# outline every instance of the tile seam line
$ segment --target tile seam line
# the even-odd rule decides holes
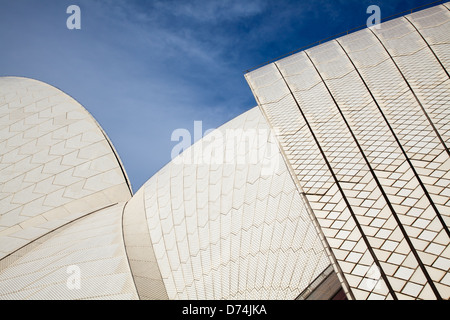
[[[66,93],[61,89],[53,85],[32,78],[28,78],[16,76],[10,76],[10,78],[21,80],[29,80],[36,85],[43,85],[48,88],[56,90],[57,92],[56,94],[48,97],[42,98],[41,100],[52,97],[60,95],[67,96],[71,100],[77,104],[77,107],[81,107],[81,109],[88,117],[97,127],[102,134],[109,145],[113,153],[117,160],[118,164],[120,167],[126,183],[130,192],[131,196],[133,195],[131,183],[127,175],[126,171],[120,158],[117,152],[110,139],[97,120],[80,102],[73,97]],[[58,102],[56,104],[44,109],[45,110],[50,109],[58,105]],[[2,76],[1,78],[8,78],[8,76]]]
[[[268,213],[268,200],[272,197],[271,192],[274,181],[274,176],[279,176],[275,172],[270,178],[266,179],[262,178],[264,180],[270,180],[269,192],[265,200],[264,219],[260,226],[255,225],[255,216],[253,217],[252,230],[252,238],[255,231],[254,227],[258,228],[263,227],[264,231],[264,224],[266,224],[267,218],[270,213]],[[281,252],[290,254],[288,250],[286,252],[283,250],[282,243],[286,234],[287,225],[285,224],[283,228],[281,239],[282,239],[277,252],[278,258],[279,256]],[[289,216],[285,219],[281,221],[278,220],[278,211],[274,218],[279,224],[283,224],[287,219],[293,225],[297,228],[297,223],[289,218]],[[261,258],[259,255],[261,253],[265,254],[261,249],[261,240],[259,243],[259,249],[255,256],[258,256],[258,263]],[[270,283],[270,287],[272,290],[276,285],[276,281],[274,286],[275,272],[272,276],[272,279]],[[273,241],[274,241],[275,227],[274,228],[271,235],[270,247],[272,247]],[[285,271],[287,266],[287,261],[284,265],[280,267],[283,267],[282,275],[281,279],[283,279]],[[275,270],[279,269],[280,259],[277,259],[275,265]],[[257,203],[259,199],[259,192],[257,194],[255,204],[255,213],[257,209]],[[290,287],[292,277],[294,273],[292,273],[290,279],[287,289],[291,290]],[[291,200],[289,210],[291,209],[292,203],[292,198]],[[270,261],[269,257],[268,255],[265,261]],[[266,269],[264,272],[264,278],[267,272]],[[265,139],[270,140],[270,135]],[[257,277],[255,275],[255,287]],[[258,185],[258,191],[260,190],[260,185]],[[296,265],[298,259],[293,263]],[[262,231],[260,240],[263,236]],[[267,124],[270,129],[270,125],[267,122]],[[278,204],[278,210],[279,208],[279,202]]]
[[[83,179],[72,183],[68,185],[63,185],[52,183],[52,186],[56,186],[59,188],[50,193],[51,194],[60,191],[64,189],[65,190],[62,197],[67,199],[71,199],[71,201],[62,205],[63,206],[73,201],[77,201],[85,198],[99,193],[115,187],[121,186],[124,182],[120,183],[119,185],[111,186],[105,189],[95,191],[85,188],[87,181],[92,178],[97,177],[104,174],[114,170],[117,168],[114,168],[107,171],[99,173],[93,175],[88,178],[83,178],[79,176],[72,175],[72,177]],[[45,179],[37,182],[28,182],[31,184],[27,188],[34,186],[33,193],[40,195],[35,199],[22,204],[20,203],[11,202],[9,203],[19,206],[2,214],[4,215],[10,213],[18,208],[22,208],[27,205],[42,198],[45,198],[50,194],[42,194],[38,192],[34,192],[38,184],[51,178],[55,180],[58,174],[65,173],[77,167],[73,167],[64,170]],[[66,190],[70,187],[81,182],[84,181],[83,186],[83,190],[93,191],[93,193],[87,196],[81,198],[75,199],[64,196],[66,194]],[[39,216],[43,216],[47,220],[43,215],[56,208],[61,207],[57,206],[49,210],[43,212],[35,217]],[[88,160],[80,164],[81,165],[93,162],[92,160]],[[36,169],[41,167],[41,166],[45,167],[46,164],[40,164]],[[26,174],[34,170],[30,170],[25,173]],[[4,198],[12,196],[14,197],[14,195],[10,195]],[[15,224],[20,226],[22,222],[18,224]],[[12,179],[7,182],[14,180]],[[46,205],[44,206],[51,207],[47,205]],[[45,203],[45,199],[43,200]]]
[[[392,134],[396,142],[404,156],[420,185],[425,195],[433,209],[439,221],[442,225],[448,237],[450,238],[450,232],[448,227],[432,198],[410,159],[407,153],[403,147],[397,135],[393,129],[380,106],[370,90],[366,82],[344,48],[339,41],[336,41],[345,53],[371,96],[382,116],[384,120]],[[402,76],[405,82],[408,86],[419,104],[434,130],[437,136],[443,144],[446,151],[449,156],[450,154],[449,149],[445,145],[445,143],[429,117],[422,104],[416,95],[405,76],[384,45],[379,37],[371,30],[373,34],[377,39],[391,58],[398,71]]]
[[[301,198],[305,203],[306,209],[315,229],[318,234],[330,263],[337,274],[341,275],[344,282],[341,285],[352,300],[357,300],[356,299],[346,278],[335,256],[332,251],[331,247],[322,230],[309,201],[306,195],[318,195],[314,193],[305,193],[297,176],[281,143],[279,137],[276,137],[275,141],[280,152],[281,152],[283,161],[285,164],[289,173],[290,177],[294,184],[296,191],[300,194]],[[244,75],[249,84],[251,90],[255,97],[260,111],[263,115],[271,129],[276,131],[277,127],[273,128],[268,115],[262,106],[264,105],[259,100],[258,95],[255,94],[256,92],[252,85],[248,74]],[[301,129],[298,129],[295,134],[297,134]]]
[[[312,280],[310,285],[303,290],[296,298],[295,300],[307,300],[307,299],[316,289],[320,287],[320,285],[324,283],[324,282],[332,273],[333,269],[332,265],[330,265],[326,268],[320,273],[317,277]],[[308,295],[308,289],[309,291],[311,285],[318,282],[320,282],[311,290],[310,291]],[[300,299],[303,295],[307,295],[304,299]]]
[[[101,128],[99,124],[97,124],[97,125],[108,144],[114,155],[119,166],[126,183],[131,196],[133,196],[133,193],[131,183],[129,179],[128,178],[126,171],[118,154],[115,148],[109,138],[106,134],[104,130]]]
[[[318,140],[313,132],[314,139],[321,150],[322,155],[326,162],[329,167],[329,169],[333,176],[341,192],[349,210],[362,236],[375,262],[380,270],[382,277],[386,284],[392,296],[397,299],[396,295],[388,280],[388,279],[382,268],[378,258],[372,248],[369,241],[366,236],[358,220],[356,215],[350,205],[337,177],[332,169],[331,165],[328,160],[325,154],[320,145]],[[340,109],[334,97],[325,82],[322,76],[306,51],[305,50],[305,55],[307,56],[311,63],[314,67],[322,82],[325,86],[329,94],[333,101],[340,112]],[[307,119],[295,97],[294,98],[307,124],[311,131],[313,131],[309,124]],[[289,85],[286,80],[286,84],[291,91]],[[359,144],[357,143],[357,144],[359,148]],[[371,169],[371,167],[368,168]]]
[[[292,56],[325,43],[330,42],[344,36],[353,34],[358,31],[364,30],[368,26],[364,25],[361,25],[342,32],[314,42],[274,58],[243,71],[245,75],[260,69],[278,61]],[[423,11],[441,5],[448,9],[450,12],[450,8],[446,7],[446,3],[445,0],[439,0],[429,3],[401,12],[395,14],[388,17],[382,18],[381,24],[393,21],[409,14]]]
[[[184,225],[186,232],[186,240],[189,251],[189,255],[188,260],[185,264],[189,264],[192,272],[192,280],[191,287],[187,281],[183,284],[185,285],[186,294],[189,298],[189,293],[186,289],[189,287],[193,288],[194,293],[195,291],[195,296],[198,300],[199,294],[197,287],[195,283],[195,274],[193,257],[191,247],[196,246],[191,239],[194,233],[198,233],[199,226],[198,225],[198,220],[196,217],[197,224],[196,231],[191,234],[188,230],[188,216],[185,203],[185,186],[187,185],[186,181],[185,170],[185,165],[183,164],[179,174],[182,175],[181,179],[182,181],[183,191],[181,195],[183,200],[183,202],[179,209],[183,206],[183,212],[184,214],[183,219]],[[172,201],[173,201],[172,196],[172,166],[170,169],[171,176],[170,178],[171,208],[173,208]],[[197,182],[198,173],[198,166],[196,166],[196,170],[195,177]],[[210,167],[208,167],[208,183],[210,176]],[[197,207],[197,191],[195,194],[196,202],[195,201]],[[209,188],[208,190],[208,201],[209,199]],[[203,272],[203,266],[201,262],[202,270]],[[199,245],[199,253],[200,251],[200,243]],[[196,184],[196,192],[197,190],[197,183]],[[208,208],[208,214],[209,212],[209,206]],[[176,225],[174,222],[174,228]]]
[[[238,233],[239,235],[239,254],[242,255],[244,245],[243,247],[242,241],[244,232],[249,232],[253,226],[254,216],[252,220],[252,225],[247,229],[244,228],[244,215],[242,212],[240,222],[240,229]],[[240,281],[243,267],[244,261],[238,258],[238,269],[237,276],[238,282],[236,286],[238,294],[241,293],[240,288]],[[259,178],[254,181],[256,189],[256,193],[255,198],[257,198],[258,189],[261,182]],[[247,288],[249,262],[247,268],[244,287]],[[260,102],[257,96],[253,90],[252,86],[250,85],[251,90],[254,94],[257,104],[260,105]],[[273,237],[275,231],[272,231],[271,238],[271,244]],[[256,208],[256,200],[252,207]],[[245,256],[246,257],[249,255],[250,251],[249,249],[248,252]],[[222,177],[223,175],[224,165],[222,167]],[[223,184],[221,184],[221,193],[223,189]],[[272,84],[277,82],[279,80],[275,80]],[[277,251],[277,261],[279,254]],[[222,198],[220,202],[222,206]],[[278,100],[281,101],[284,97]],[[244,296],[246,296],[245,291],[244,292]],[[231,280],[230,282],[230,288],[231,286]],[[249,172],[246,176],[248,177]],[[270,286],[272,283],[270,281]],[[251,236],[250,239],[251,242]],[[245,204],[245,199],[244,202]]]
[[[180,244],[184,241],[188,242],[189,253],[190,251],[188,234],[186,231],[186,235],[179,240],[180,236],[177,232],[177,229],[175,224],[174,209],[173,200],[172,196],[173,192],[172,174],[173,166],[170,166],[169,171],[168,169],[169,180],[168,184],[169,202],[168,206],[170,207],[170,212],[169,216],[171,217],[172,221],[172,226],[170,230],[168,236],[172,232],[174,233],[175,241],[175,245],[169,250],[174,250],[176,247],[177,257],[177,261],[179,264],[175,271],[181,270],[182,280],[183,284],[181,290],[177,285],[175,280],[175,285],[177,293],[177,300],[180,300],[179,296],[183,294],[185,291],[187,281],[186,280],[186,274],[185,276],[186,271],[183,269],[183,265],[187,264],[182,262],[181,255]],[[187,228],[185,220],[185,228]],[[196,174],[197,177],[197,171]]]
[[[131,199],[124,204],[124,205],[122,209],[121,220],[120,218],[121,224],[121,235],[123,247],[125,254],[129,271],[132,279],[133,280],[134,288],[138,298],[138,300],[141,300],[141,296],[138,289],[132,269],[126,243],[125,236],[125,228],[124,221],[125,211],[128,204]]]
[[[173,263],[169,257],[168,251],[173,250],[176,246],[178,251],[178,244],[176,244],[169,249],[168,242],[166,235],[169,235],[164,232],[164,228],[161,221],[171,218],[173,223],[173,214],[169,213],[167,217],[164,219],[161,216],[161,211],[158,209],[161,208],[159,199],[160,189],[161,182],[160,181],[161,176],[158,174],[156,181],[156,192],[155,196],[158,210],[157,211],[157,215],[159,222],[159,228],[161,231],[161,238],[158,244],[162,241],[165,250],[162,256],[167,258],[170,274],[168,278],[162,277],[164,286],[169,300],[179,300],[178,295],[178,289],[175,281],[174,272],[178,271],[179,267],[174,269]],[[160,260],[156,256],[156,251],[155,256],[158,264],[158,268],[161,272]],[[169,231],[175,232],[174,225],[172,222],[172,226]],[[171,293],[174,296],[170,296],[168,288],[172,289]],[[150,237],[153,246],[153,241],[150,233]],[[173,287],[169,286],[173,283]],[[148,226],[148,219],[147,224]],[[172,283],[169,282],[172,281]]]
[[[388,288],[389,292],[394,300],[399,300],[390,284],[384,271],[367,238],[346,196],[338,179],[334,172],[332,167],[327,158],[311,126],[299,104],[294,95],[289,85],[285,79],[277,64],[275,62],[274,64],[283,79],[293,98],[305,121],[308,128],[312,135],[315,142],[318,147],[321,154],[336,184],[347,207],[355,223],[357,228],[360,233],[367,248],[375,263],[379,269],[384,282]]]
[[[438,57],[434,50],[432,48],[429,42],[425,39],[424,35],[423,35],[412,21],[406,16],[404,16],[405,20],[407,20],[408,21],[410,25],[412,25],[415,30],[420,36],[426,44],[430,50],[433,54],[435,58],[439,63],[440,65],[447,75],[448,78],[450,78],[450,76],[447,70],[444,66],[440,59]],[[430,28],[434,28],[437,26],[434,26]]]
[[[195,189],[195,194],[192,199],[195,199],[195,219],[196,223],[195,228],[195,233],[197,237],[198,247],[198,253],[193,257],[199,256],[199,265],[201,269],[201,274],[198,281],[203,286],[203,290],[197,290],[197,286],[195,285],[197,298],[199,296],[199,292],[204,294],[204,298],[208,300],[208,290],[207,288],[208,284],[205,278],[205,273],[206,265],[205,259],[202,259],[202,252],[207,252],[208,248],[204,249],[201,242],[201,238],[200,229],[205,227],[208,222],[210,221],[206,221],[202,228],[200,223],[198,211],[198,196],[199,192],[198,177],[198,166],[196,166],[195,169],[194,185]],[[183,167],[183,186],[185,186],[185,180],[189,177],[185,174],[186,164]],[[224,166],[222,166],[216,171],[221,171],[221,179],[224,175]],[[223,190],[223,186],[221,183],[220,188],[220,193],[222,196]],[[194,285],[196,280],[195,274],[193,273]],[[183,200],[185,196],[185,189],[183,189]],[[222,205],[222,199],[219,195],[220,201],[220,205]],[[208,211],[208,219],[209,217],[209,209]],[[209,223],[208,225],[208,231],[209,229]],[[186,213],[186,206],[185,211]],[[189,242],[189,235],[188,240]],[[208,194],[209,197],[209,191]]]
[[[371,165],[358,141],[337,102],[335,100],[335,103],[350,132],[366,162],[377,184],[399,227],[413,254],[416,259],[430,286],[438,300],[443,300],[439,292],[429,274],[410,238],[399,217],[388,197],[374,170]],[[370,90],[367,84],[346,51],[340,43],[340,42],[336,40],[337,43],[343,51],[357,73],[360,79],[363,83],[366,89],[377,106],[378,109],[398,144],[404,156],[407,160],[411,168],[412,164],[389,123],[377,101]],[[412,170],[421,185],[421,181],[414,169]],[[426,188],[423,193],[427,194]],[[429,199],[433,206],[434,203]]]
[[[268,206],[266,206],[264,215],[265,214],[263,223],[261,225],[264,232],[265,225],[266,224],[267,210]],[[275,226],[271,233],[270,238],[270,247],[274,240]],[[264,274],[262,279],[263,284],[262,287],[264,287],[264,284],[266,277],[268,267],[264,269]],[[266,124],[269,129],[270,130],[271,130],[270,125],[266,119],[265,120],[264,115],[260,109],[258,107],[258,109],[261,113],[262,116],[265,121]],[[272,280],[270,283],[270,288],[272,288],[273,281],[273,277],[272,276]],[[251,170],[248,170],[247,175],[247,181],[249,180],[248,178],[250,171]],[[267,257],[266,262],[266,267],[269,263],[268,264],[269,259]],[[257,190],[260,182],[258,178],[258,183]],[[271,180],[271,186],[273,181],[273,176]],[[258,200],[258,195],[256,193],[256,200],[257,198]],[[277,252],[277,259],[279,255],[279,252]],[[267,136],[267,139],[270,139],[270,133],[268,138]],[[242,245],[242,240],[240,243],[241,247]],[[255,201],[255,205],[256,207],[256,202],[257,200]],[[269,199],[270,195],[270,193],[268,197]],[[246,187],[247,189],[247,185],[246,183]],[[260,243],[260,247],[261,249],[261,245]],[[271,249],[267,250],[270,251],[270,250]],[[277,147],[278,149],[278,144]],[[245,199],[244,202],[245,204]]]
[[[91,215],[101,211],[115,206],[119,204],[118,201],[117,203],[113,203],[85,214],[73,220],[71,220],[56,228],[52,230],[50,230],[46,233],[34,239],[28,243],[22,246],[0,259],[0,266],[3,261],[14,254],[20,251],[25,249],[30,246],[35,245],[37,241],[41,239],[51,235],[51,234],[56,232],[63,228],[68,226],[73,223]],[[6,263],[6,267],[1,267],[0,272],[0,273],[4,270],[6,269],[10,266],[16,261],[22,257],[19,257],[10,263]]]
[[[450,156],[450,151],[438,130],[433,122],[431,118],[428,114],[425,108],[413,89],[410,84],[406,77],[401,70],[394,58],[388,50],[387,48],[378,36],[373,30],[369,28],[369,29],[383,47],[393,63],[397,69],[407,85],[409,89],[412,93],[417,102],[421,108],[427,119],[434,131],[439,140],[443,146],[445,151],[447,152],[448,156]],[[425,47],[421,49],[422,51]],[[444,82],[448,80],[443,81]],[[407,55],[410,56],[412,55]]]

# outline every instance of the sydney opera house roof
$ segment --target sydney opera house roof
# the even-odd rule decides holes
[[[133,195],[125,170],[113,145],[93,117],[75,100],[54,87],[35,80],[15,77],[0,77],[0,299],[139,299],[146,300],[249,299],[253,300],[356,299],[427,299],[450,299],[450,150],[450,2],[361,30],[289,56],[247,73],[245,77],[259,105],[212,132],[175,158]]]

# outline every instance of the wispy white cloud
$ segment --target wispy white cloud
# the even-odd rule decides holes
[[[364,14],[364,7],[359,0],[276,0],[182,0],[76,0],[82,11],[82,30],[72,32],[65,29],[66,9],[73,0],[0,0],[0,43],[9,45],[0,51],[0,74],[26,76],[46,81],[64,90],[82,103],[97,119],[111,138],[124,163],[135,190],[163,165],[169,161],[173,144],[170,140],[172,131],[178,128],[192,129],[194,120],[204,120],[204,129],[218,126],[254,106],[255,102],[243,76],[242,71],[276,56],[329,35],[336,31],[343,31],[341,20],[354,18],[355,13],[348,10],[354,6]],[[387,5],[394,2],[398,5],[403,0],[372,0]],[[428,0],[410,0],[416,2]]]
[[[233,0],[226,1],[218,0],[205,1],[199,0],[188,2],[161,1],[157,2],[157,7],[162,9],[167,12],[171,12],[176,16],[182,16],[202,22],[212,22],[216,23],[250,17],[262,13],[266,7],[266,1],[260,0],[247,0],[249,1]]]

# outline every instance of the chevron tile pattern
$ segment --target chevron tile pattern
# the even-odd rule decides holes
[[[446,147],[433,127],[423,110],[420,102],[409,88],[407,82],[403,81],[402,76],[394,61],[390,59],[386,51],[376,37],[367,29],[342,39],[340,43],[358,69],[362,78],[367,85],[391,126],[395,135],[400,142],[431,197],[444,218],[447,228],[450,222],[449,209],[445,204],[448,200],[448,189],[450,182],[446,176],[450,161]]]
[[[254,300],[331,298],[344,292],[349,300],[416,300],[450,299],[450,150],[450,81],[448,72],[450,52],[450,3],[444,3],[328,42],[262,67],[244,75],[259,105],[208,134],[175,158],[154,176],[133,196],[124,168],[109,139],[95,120],[78,102],[54,87],[35,80],[12,77],[0,78],[0,299],[132,299],[151,300],[184,299],[231,299]]]
[[[395,227],[389,235],[395,238],[390,240],[385,232],[381,237],[385,242],[380,242],[379,246],[371,246],[380,250],[386,242],[393,241],[392,247],[401,248],[400,243],[406,244],[403,236],[410,238],[415,248],[424,259],[425,254],[419,248],[430,245],[442,245],[447,246],[448,242],[426,240],[418,234],[424,229],[418,230],[412,226],[412,222],[407,213],[413,206],[417,219],[422,219],[437,227],[437,231],[430,228],[426,229],[437,237],[440,232],[445,237],[445,231],[439,223],[437,215],[431,211],[430,205],[412,170],[406,162],[405,158],[386,124],[382,118],[363,83],[354,70],[340,47],[334,43],[330,43],[329,48],[324,48],[330,56],[336,57],[334,62],[326,61],[317,51],[323,48],[311,49],[313,60],[319,71],[323,76],[333,96],[347,121],[352,124],[351,129],[361,147],[362,153],[366,156],[376,176],[388,198],[383,200],[390,202],[392,206],[391,211],[393,216],[397,215],[404,226],[408,226],[412,229],[400,238],[400,231]],[[388,219],[392,220],[391,215],[385,215],[383,219],[372,222],[373,226],[378,226],[381,232]],[[421,285],[425,286],[424,276],[418,269],[417,261],[410,264],[412,270],[418,273],[418,278],[422,279]],[[327,73],[328,69],[337,70],[330,65],[334,63],[338,64],[345,75]],[[402,254],[412,257],[412,252],[402,250]],[[439,282],[443,275],[437,270],[438,274],[435,281]],[[400,288],[407,288],[400,282],[398,292],[404,293]],[[429,268],[435,269],[430,265],[439,257],[435,256],[430,262]],[[386,172],[395,172],[398,176],[387,175]],[[387,209],[386,204],[382,202],[381,209]],[[349,181],[344,176],[338,180]],[[377,190],[374,194],[380,195],[381,190]],[[335,142],[353,140],[349,138]],[[394,249],[387,249],[391,252],[396,253]],[[416,293],[410,295],[416,298]],[[399,266],[391,270],[398,270]],[[373,191],[373,186],[368,190]],[[418,202],[425,205],[417,205]],[[423,298],[430,298],[428,295]],[[400,187],[399,183],[404,183]]]
[[[450,53],[449,55],[450,47],[450,36],[448,32],[450,25],[449,16],[450,18],[450,12],[448,8],[449,4],[447,2],[446,6],[437,6],[411,14],[407,18],[420,33],[431,49],[437,57],[441,64],[442,63],[446,70],[450,70]]]
[[[144,205],[144,188],[141,188],[126,205],[124,210],[123,221],[124,240],[127,254],[137,291],[141,300],[168,300],[167,293],[158,265],[153,248],[146,219],[146,213]]]
[[[331,259],[343,282],[348,297],[358,299],[446,299],[450,298],[449,265],[449,179],[448,126],[449,122],[448,76],[445,59],[450,14],[445,6],[439,6],[384,23],[377,29],[365,29],[283,59],[247,74],[246,78],[270,125],[278,129],[277,134],[285,159],[297,177],[296,182],[305,193],[314,218],[318,220],[318,232],[325,234],[324,246],[332,252]]]
[[[6,300],[10,299],[31,300],[52,299],[56,300],[111,299],[125,300],[138,298],[131,274],[123,241],[121,222],[124,203],[122,203],[86,216],[59,229],[46,235],[33,249],[11,264],[8,268],[0,270],[0,300]],[[79,286],[75,286],[76,282],[70,278],[75,275],[72,271],[75,266],[79,272]]]
[[[77,102],[59,90],[49,85],[30,79],[8,77],[0,79],[0,260],[36,239],[76,218],[93,211],[121,201],[127,201],[131,196],[128,182],[118,158],[100,127],[88,112]]]
[[[194,162],[188,163],[189,157],[196,158],[212,149],[218,152],[223,146],[206,137],[164,168],[145,185],[145,206],[152,243],[169,299],[295,299],[307,285],[331,264],[308,214],[307,209],[280,155],[276,143],[270,139],[268,127],[260,111],[256,108],[247,112],[210,134],[211,137],[233,133],[236,139],[234,143],[226,144],[223,154],[234,154],[232,162],[223,164]],[[249,159],[251,152],[261,156],[254,164],[244,161],[240,162],[239,157]],[[272,166],[273,172],[264,174],[264,170]],[[244,128],[236,133],[235,128]]]
[[[383,28],[374,31],[374,33],[380,40],[389,53],[401,72],[405,77],[434,126],[437,131],[445,143],[447,149],[449,148],[450,130],[450,111],[446,104],[449,100],[450,84],[450,80],[448,74],[436,58],[432,51],[412,23],[414,19],[408,20],[408,17],[389,21],[383,24]],[[447,21],[449,17],[447,14]]]
[[[354,289],[347,292],[357,299],[366,299],[371,294],[373,289],[377,289],[371,297],[381,296],[387,298],[386,286],[382,280],[378,286],[365,284],[379,281],[371,278],[371,272],[375,263],[361,234],[347,207],[330,170],[319,150],[315,145],[315,140],[292,97],[288,95],[286,102],[289,106],[277,102],[276,97],[273,102],[262,106],[268,116],[269,122],[284,124],[283,117],[288,117],[297,121],[291,126],[285,126],[281,129],[279,138],[285,151],[287,149],[287,158],[297,175],[308,200],[319,223],[333,254],[339,262],[340,269],[350,271],[356,268],[352,277],[347,277],[348,285]],[[311,79],[312,75],[310,64],[305,57],[292,56],[279,69],[285,69],[293,79],[295,89],[300,93],[302,89],[307,93],[313,89],[318,96],[313,95],[305,96],[308,102],[319,101],[310,107],[320,107],[321,103],[319,98],[324,92],[317,92],[319,80],[316,74],[316,83],[312,80],[308,87],[302,87],[305,83],[301,76]],[[260,82],[265,81],[266,86],[261,87],[271,90],[269,84],[282,78],[276,66],[269,66],[265,68],[273,71],[268,74],[266,70],[251,75],[250,82],[253,88],[253,79]],[[342,166],[342,173],[354,174],[357,182],[362,178],[356,176],[354,167],[358,168],[358,161],[352,161],[346,166]],[[324,110],[322,114],[326,114],[331,110]],[[343,152],[336,147],[336,152]],[[352,156],[356,156],[355,152]]]

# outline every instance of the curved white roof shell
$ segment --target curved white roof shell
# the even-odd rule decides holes
[[[210,133],[174,159],[154,176],[133,196],[120,160],[103,131],[83,107],[58,89],[34,80],[10,77],[0,79],[0,299],[311,299],[315,298],[382,299],[448,299],[450,295],[449,169],[450,105],[449,48],[450,7],[448,3],[383,23],[379,28],[364,29],[288,57],[245,74],[259,105]]]
[[[323,244],[332,251],[333,265],[342,278],[342,283],[348,297],[352,299],[450,299],[450,203],[449,199],[450,177],[449,173],[450,163],[450,81],[448,69],[450,46],[450,12],[446,3],[355,32],[274,62],[245,75],[270,125],[279,129],[277,136],[289,167],[295,171],[296,181],[303,190],[327,242]]]
[[[150,236],[156,258],[169,299],[294,299],[318,276],[331,264],[304,203],[284,162],[272,133],[259,109],[254,108],[226,124],[208,135],[161,170],[144,185],[145,209]]]
[[[13,77],[0,78],[0,259],[10,255],[20,248],[53,230],[77,218],[89,213],[131,198],[131,191],[124,170],[116,153],[102,130],[92,116],[76,101],[61,91],[47,84],[35,80]]]
[[[131,200],[127,181],[116,155],[95,121],[78,103],[57,89],[34,80],[18,78],[2,78],[0,83],[4,97],[2,169],[5,173],[2,188],[4,205],[1,220],[6,224],[1,234],[5,256],[0,262],[0,299],[82,299],[105,298],[176,299],[224,299],[239,298],[294,299],[331,264],[301,197],[283,160],[277,145],[265,120],[258,108],[252,109],[213,132],[180,155],[147,182]],[[79,291],[67,289],[67,267],[80,267],[83,285]],[[17,164],[10,164],[8,159],[14,159]]]
[[[62,300],[85,299],[138,299],[138,297],[124,247],[121,223],[124,203],[89,214],[74,222],[70,223],[39,239],[29,246],[19,250],[20,257],[0,272],[0,299]]]

